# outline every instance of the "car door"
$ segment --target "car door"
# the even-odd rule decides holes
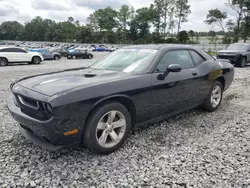
[[[48,50],[45,50],[47,57],[47,59],[54,59],[54,57],[53,53]]]
[[[25,62],[25,53],[23,52],[27,52],[19,48],[9,48],[7,49],[8,53],[8,58],[9,62]]]
[[[17,54],[18,58],[18,61],[23,62],[30,62],[32,58],[32,55],[25,50],[24,50],[20,48],[16,48],[15,50]]]
[[[199,102],[195,94],[199,88],[199,73],[198,69],[194,66],[193,61],[188,50],[184,50],[180,49],[181,50],[174,50],[166,52],[161,59],[158,64],[152,76],[152,89],[151,93],[152,101],[152,109],[151,107],[153,117],[162,116],[166,114],[170,114],[176,112],[181,111],[194,105]],[[183,69],[179,72],[169,72],[165,79],[159,79],[159,75],[165,72],[167,68],[170,64],[179,64]]]
[[[247,62],[250,62],[250,45],[249,45],[246,53],[247,55]]]

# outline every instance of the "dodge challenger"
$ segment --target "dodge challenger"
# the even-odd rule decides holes
[[[132,128],[136,125],[151,123],[159,121],[184,111],[200,106],[210,112],[215,111],[221,104],[223,92],[229,88],[234,76],[234,67],[226,60],[217,60],[202,50],[187,45],[140,45],[126,47],[115,51],[88,67],[72,69],[27,77],[10,84],[12,93],[8,101],[8,108],[14,119],[18,122],[21,133],[26,137],[43,148],[50,150],[56,150],[63,147],[84,146],[96,153],[108,154],[120,148],[128,137]]]

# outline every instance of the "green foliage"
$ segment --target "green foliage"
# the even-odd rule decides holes
[[[188,43],[189,39],[188,33],[184,30],[185,31],[180,31],[178,35],[177,34],[177,38],[179,42],[179,43],[186,44]]]
[[[187,16],[191,13],[190,7],[192,6],[188,5],[188,0],[177,0],[176,3],[176,16],[178,20],[178,29],[177,34],[179,34],[180,26],[181,26],[180,24],[184,22],[185,22],[189,21],[187,20]]]
[[[208,24],[209,25],[213,24],[217,24],[223,31],[225,31],[224,26],[223,20],[224,21],[227,17],[227,13],[225,12],[221,12],[219,9],[215,8],[217,9],[213,9],[209,10],[209,12],[207,16],[207,18],[204,22]]]

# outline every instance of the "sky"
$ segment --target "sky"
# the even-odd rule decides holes
[[[29,21],[36,16],[40,16],[44,18],[52,19],[58,21],[66,21],[68,17],[72,16],[75,20],[79,20],[82,24],[86,23],[87,17],[96,10],[102,8],[109,6],[117,10],[118,10],[121,5],[126,4],[132,6],[136,9],[143,7],[148,6],[154,1],[152,0],[0,0],[0,22],[17,20],[22,23]],[[215,26],[209,26],[204,23],[208,10],[216,8],[228,12],[229,17],[234,19],[234,12],[225,4],[229,0],[189,0],[189,4],[191,5],[191,13],[188,17],[189,22],[182,24],[181,29],[184,30],[207,31],[212,29],[215,30],[219,30],[219,28]]]

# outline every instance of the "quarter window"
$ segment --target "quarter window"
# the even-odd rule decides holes
[[[195,65],[196,66],[197,66],[203,62],[206,61],[205,58],[204,58],[196,52],[192,50],[189,51],[193,59],[193,61]]]
[[[171,64],[179,64],[183,69],[192,68],[193,66],[193,62],[189,53],[187,50],[173,50],[175,51],[170,51],[165,54],[160,61],[156,69],[157,72],[162,72],[166,71],[166,68]]]

